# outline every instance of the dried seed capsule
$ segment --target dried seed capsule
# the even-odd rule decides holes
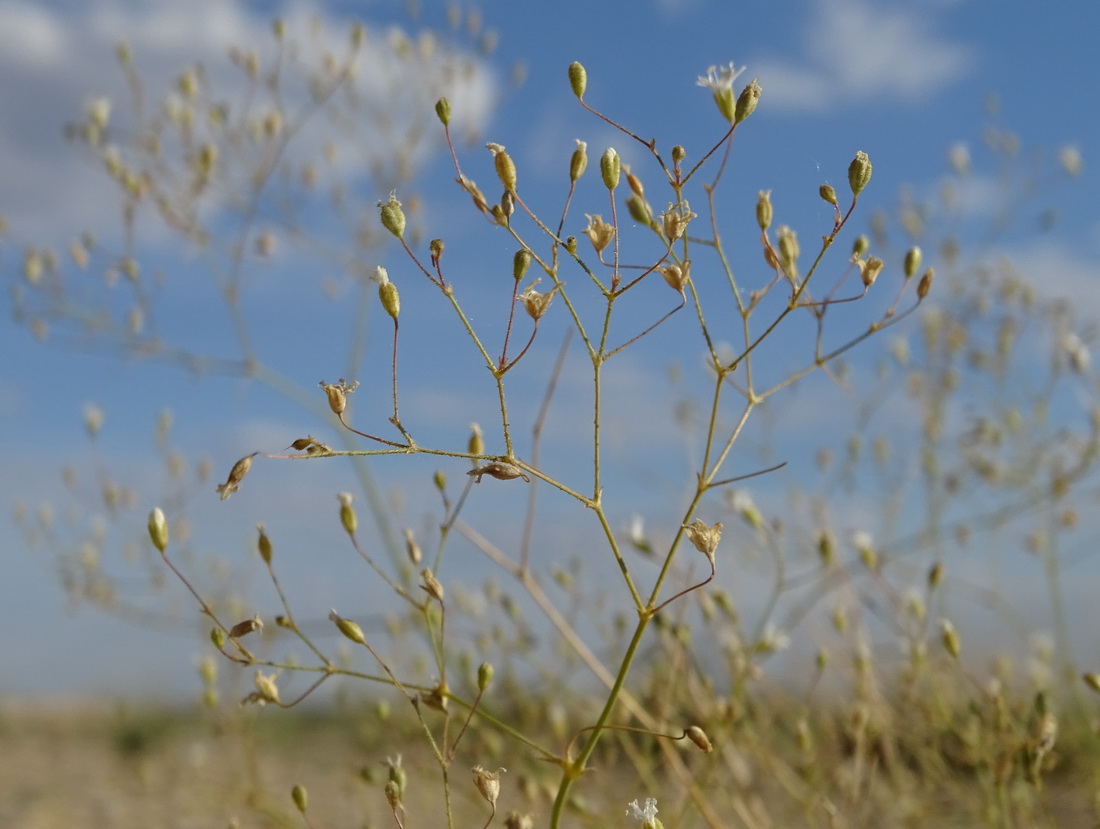
[[[229,632],[229,638],[238,639],[263,629],[263,623],[258,613],[253,618],[245,620],[234,625]]]
[[[346,396],[355,391],[359,384],[358,380],[349,386],[342,377],[337,384],[328,384],[323,381],[319,383],[327,395],[328,402],[333,413],[339,416],[343,413],[346,407]]]
[[[255,452],[240,459],[235,463],[230,472],[225,483],[216,486],[216,490],[223,501],[239,490],[242,480],[248,473],[251,467],[253,458],[259,453]]]
[[[508,480],[518,478],[522,478],[525,482],[530,482],[530,478],[517,466],[506,462],[495,461],[484,465],[476,467],[468,472],[467,474],[475,477],[477,482],[480,483],[482,476],[486,475],[501,480]]]
[[[709,753],[714,749],[706,733],[700,727],[692,725],[685,730],[685,735],[705,753]]]

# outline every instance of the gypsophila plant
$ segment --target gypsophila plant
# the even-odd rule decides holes
[[[116,517],[140,511],[147,542],[127,554],[149,575],[138,592],[182,584],[213,648],[198,665],[204,705],[226,733],[225,685],[245,733],[261,710],[294,708],[337,677],[371,691],[369,709],[340,696],[335,729],[367,795],[349,803],[327,790],[335,776],[304,764],[271,806],[250,773],[240,800],[286,825],[322,826],[325,812],[399,826],[728,826],[929,824],[949,808],[969,825],[1076,825],[1050,806],[1050,790],[1094,791],[1095,779],[1058,777],[1063,767],[1094,768],[1095,744],[1066,734],[1065,688],[1100,691],[1097,671],[1074,656],[1060,567],[1093,487],[1099,428],[1088,329],[1066,303],[1041,301],[1012,270],[962,262],[956,240],[929,227],[930,208],[903,206],[904,248],[894,250],[881,220],[864,236],[849,230],[874,168],[863,151],[806,197],[829,211],[824,227],[793,227],[790,205],[736,189],[737,137],[767,96],[731,62],[698,78],[718,109],[709,145],[662,147],[617,118],[579,62],[566,70],[572,96],[625,153],[581,139],[560,149],[560,199],[528,187],[534,163],[497,141],[471,151],[455,138],[471,121],[444,88],[403,99],[385,150],[364,161],[374,172],[365,222],[363,187],[346,187],[334,146],[306,139],[315,120],[357,124],[358,55],[373,35],[356,27],[344,48],[310,64],[277,22],[272,53],[236,52],[231,60],[248,81],[242,107],[221,101],[203,68],[186,69],[160,106],[150,107],[132,55],[120,51],[136,114],[131,145],[116,141],[117,111],[97,97],[71,133],[120,187],[126,249],[112,252],[84,237],[69,250],[74,268],[103,272],[104,293],[73,285],[56,253],[32,247],[22,257],[15,309],[38,337],[85,336],[190,369],[252,378],[322,416],[275,447],[244,446],[216,480],[206,460],[192,470],[169,444],[170,414],[160,416],[155,438],[172,484],[156,504],[98,463],[90,496],[74,466],[64,476],[72,490]],[[331,490],[329,529],[372,585],[361,604],[332,607],[298,591],[276,520],[288,516],[322,534],[325,520],[291,498],[249,531],[268,594],[258,599],[196,553],[186,511],[199,493],[236,516],[262,476],[336,473],[337,458],[354,463],[361,492]],[[356,293],[325,289],[355,307],[347,365],[317,362],[310,392],[263,359],[243,304],[252,269],[297,244],[311,257],[339,264]],[[227,310],[240,359],[170,340],[157,323],[158,290],[139,260],[140,216],[152,214],[204,259]],[[1032,633],[1006,592],[974,577],[962,553],[983,539],[1000,552],[1011,539],[1042,566],[1055,635],[1031,637],[1026,667],[984,660],[967,623],[974,605],[990,611],[998,627]],[[74,531],[46,505],[17,511],[29,537],[57,548],[68,593],[143,622],[170,620],[129,597],[101,560],[111,545],[103,523]],[[420,144],[448,150],[457,197],[476,222],[475,243],[436,231],[407,186]],[[893,338],[870,383],[823,448],[791,414],[825,410],[821,394],[860,386],[845,356],[881,332]],[[373,486],[379,470],[430,516],[418,526]],[[392,68],[435,54],[438,43],[388,36]],[[445,386],[464,360],[480,378],[440,406],[419,391]],[[246,767],[303,755],[313,732],[269,755],[253,748]],[[295,195],[324,183],[333,214],[320,221]],[[698,357],[662,379],[659,363],[686,343]],[[90,405],[83,426],[96,450],[109,417]],[[764,486],[785,464],[800,482],[778,498]],[[308,552],[315,568],[332,567],[328,540]],[[690,475],[664,453],[668,442],[686,447]],[[1031,385],[1018,380],[1041,356],[1049,370]],[[292,66],[303,70],[304,98],[287,91]],[[330,219],[350,232],[346,250],[322,225]],[[1051,410],[1066,398],[1084,402],[1062,421]],[[971,161],[957,146],[950,157],[961,176]],[[366,351],[361,340],[377,328],[381,350]],[[447,55],[438,80],[462,76]],[[916,326],[898,326],[932,296]],[[935,295],[928,251],[942,264]],[[296,154],[299,140],[320,153],[310,160]],[[366,261],[385,242],[385,265]],[[1062,153],[1067,173],[1081,159]]]
[[[830,188],[820,194],[834,212],[817,248],[803,255],[794,229],[773,223],[776,210],[767,191],[742,208],[757,225],[759,258],[746,277],[737,276],[719,235],[718,191],[732,162],[736,129],[753,114],[762,91],[755,79],[734,97],[735,67],[711,69],[699,84],[709,88],[727,125],[692,161],[689,149],[676,145],[668,155],[589,103],[584,67],[573,63],[568,77],[580,105],[644,147],[651,159],[648,189],[666,203],[662,212],[651,207],[641,173],[626,167],[614,147],[601,151],[595,185],[586,189],[587,145],[581,141],[563,169],[569,183],[565,204],[551,217],[523,191],[523,167],[501,144],[487,144],[501,194],[492,202],[466,173],[450,135],[451,107],[444,99],[435,107],[452,153],[456,179],[490,229],[516,248],[505,290],[503,335],[494,346],[488,328],[467,308],[464,285],[444,260],[445,239],[435,239],[424,250],[408,237],[404,205],[395,192],[378,203],[379,224],[395,238],[404,254],[375,272],[379,303],[393,325],[389,384],[368,389],[357,380],[319,383],[339,426],[373,444],[373,448],[336,451],[308,436],[292,443],[295,454],[261,453],[262,459],[319,460],[343,455],[436,458],[441,533],[431,566],[420,568],[418,582],[375,559],[360,531],[351,494],[340,495],[340,521],[352,547],[419,619],[431,652],[431,670],[412,673],[352,619],[331,611],[329,618],[344,637],[367,654],[373,672],[345,666],[297,624],[289,604],[276,620],[313,654],[308,664],[257,657],[242,640],[258,630],[259,619],[231,625],[195,594],[214,623],[213,642],[224,657],[257,671],[249,702],[293,706],[332,676],[349,675],[389,684],[409,703],[440,769],[448,825],[452,825],[450,769],[470,724],[494,728],[561,771],[549,824],[561,826],[574,788],[609,734],[639,733],[653,740],[679,785],[710,825],[719,825],[675,740],[687,739],[706,753],[713,747],[704,730],[689,721],[671,735],[665,717],[650,710],[631,688],[631,675],[652,624],[710,583],[730,561],[720,548],[724,524],[704,518],[716,508],[714,498],[747,476],[727,472],[737,441],[754,411],[770,398],[911,313],[931,291],[932,270],[920,271],[913,253],[892,288],[875,283],[886,268],[861,239],[835,265],[828,253],[847,224],[872,176],[871,160],[858,151],[847,171],[850,192],[843,200]],[[676,524],[651,552],[658,567],[649,579],[628,560],[607,508],[615,497],[605,459],[606,427],[601,416],[606,387],[627,352],[670,326],[678,337],[694,336],[704,353],[708,383],[695,484]],[[484,710],[492,666],[479,671],[476,695],[470,696],[452,680],[447,546],[457,529],[522,586],[565,642],[602,683],[603,692],[590,711],[570,710],[573,733],[563,746],[523,733]],[[580,630],[560,612],[532,572],[526,539],[512,554],[462,522],[463,507],[473,498],[490,497],[502,486],[529,490],[528,522],[533,518],[539,489],[571,500],[618,568],[617,591],[633,617],[624,646],[606,664],[589,649]],[[448,307],[459,324],[454,334],[482,366],[499,412],[495,425],[475,427],[466,446],[426,445],[417,440],[416,418],[399,407],[401,319],[418,313],[434,297]],[[586,358],[595,416],[581,449],[590,469],[582,478],[563,477],[540,458],[540,433],[549,416],[546,406],[519,432],[509,390],[528,370],[541,343],[540,324],[553,313],[565,314]],[[791,328],[811,330],[801,367],[778,376],[762,355]],[[834,307],[867,298],[874,289],[892,296],[855,330],[830,326]],[[388,423],[359,425],[350,418],[349,398],[366,392],[393,400]],[[670,289],[665,311],[646,321],[645,305],[634,300],[655,281]],[[279,693],[280,673],[305,670],[317,679],[292,701]],[[239,459],[217,491],[225,499],[240,489],[257,453]],[[477,765],[474,782],[495,813],[502,780]],[[705,557],[704,577],[677,587],[674,583],[695,567],[682,563],[690,547]],[[391,801],[395,821],[403,826],[411,807],[397,791]],[[592,199],[586,225],[576,227],[574,198]],[[771,630],[758,645],[761,653],[781,647],[781,634]],[[276,585],[274,565],[261,530],[261,553]],[[621,212],[624,207],[642,232],[626,234]],[[455,495],[448,480],[465,465],[466,473]],[[655,809],[649,800],[641,818],[653,825]],[[161,555],[186,585],[167,548]],[[409,560],[419,563],[410,538]],[[732,336],[737,346],[719,345]]]

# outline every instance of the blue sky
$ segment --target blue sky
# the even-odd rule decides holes
[[[826,181],[843,193],[848,163],[858,149],[869,153],[876,173],[853,228],[864,231],[874,208],[894,209],[904,187],[923,200],[938,193],[949,171],[948,149],[966,142],[975,164],[962,196],[962,227],[980,226],[1004,206],[981,148],[989,94],[1000,100],[995,123],[1019,136],[1021,165],[1044,152],[1046,175],[1020,224],[1055,206],[1061,220],[1050,233],[1016,233],[996,243],[1046,294],[1068,295],[1086,320],[1100,314],[1100,295],[1094,289],[1100,230],[1096,193],[1095,35],[1100,31],[1100,6],[1054,2],[1040,15],[1030,6],[978,0],[817,0],[747,4],[709,0],[483,4],[479,33],[449,32],[443,5],[423,1],[419,19],[410,22],[400,3],[253,3],[203,0],[180,12],[178,3],[0,1],[0,209],[9,229],[0,251],[4,287],[17,284],[27,246],[52,245],[63,251],[88,228],[111,250],[123,249],[116,197],[90,158],[61,137],[97,95],[124,101],[125,87],[112,56],[118,40],[128,41],[152,99],[160,98],[183,68],[199,62],[230,99],[242,91],[225,55],[231,45],[269,49],[269,20],[278,13],[301,35],[315,18],[324,24],[315,42],[339,48],[349,19],[362,19],[369,31],[443,29],[440,63],[400,68],[368,61],[377,94],[396,83],[406,103],[429,101],[441,65],[451,58],[469,69],[453,96],[463,128],[481,136],[473,146],[460,143],[464,167],[492,199],[496,187],[485,141],[504,144],[518,161],[525,194],[550,214],[560,206],[573,139],[585,138],[593,161],[610,144],[644,176],[646,152],[580,109],[569,90],[565,68],[575,59],[588,67],[588,101],[667,150],[677,142],[697,154],[722,134],[710,93],[695,84],[710,64],[748,66],[738,85],[757,76],[764,91],[756,115],[739,131],[722,199],[725,216],[750,222],[757,191],[771,188],[777,211],[809,241],[828,226],[829,214],[815,194]],[[48,547],[27,550],[6,502],[52,503],[61,525],[67,508],[91,526],[100,507],[95,480],[108,469],[135,489],[128,529],[141,528],[149,509],[172,495],[155,442],[155,419],[166,406],[173,411],[172,446],[190,460],[208,456],[221,476],[238,456],[257,449],[275,453],[306,432],[333,441],[333,423],[252,382],[191,374],[164,362],[141,360],[55,330],[41,344],[6,314],[0,328],[0,428],[8,438],[0,479],[5,505],[0,527],[5,552],[0,565],[0,694],[190,690],[199,641],[187,597],[171,584],[158,601],[181,620],[165,632],[67,603]],[[260,463],[239,496],[220,504],[210,486],[190,497],[196,556],[223,558],[228,569],[215,575],[265,613],[274,607],[251,551],[255,523],[266,522],[310,617],[321,619],[331,603],[351,612],[376,590],[339,541],[334,494],[356,484],[346,465]],[[314,261],[290,244],[247,281],[258,352],[306,389],[344,374],[355,283],[329,259]],[[470,421],[492,422],[492,402],[479,375],[438,337],[451,321],[434,301],[420,306],[406,285],[417,278],[397,248],[374,249],[362,267],[384,264],[403,291],[402,365],[412,376],[444,379],[410,384],[402,406],[420,414],[421,437],[461,446]],[[438,140],[429,137],[410,155],[417,171],[410,189],[424,194],[426,233],[446,237],[453,277],[473,304],[495,302],[482,262],[509,262],[511,247],[476,225]],[[174,292],[154,320],[166,337],[187,338],[213,355],[232,354],[234,339],[196,254],[153,225],[142,225],[138,250],[146,273],[161,273]],[[671,405],[665,387],[668,365],[698,360],[698,348],[678,349],[674,339],[652,338],[615,376],[608,416],[633,440],[668,435]],[[624,476],[642,483],[638,504],[681,498],[684,468],[664,466],[675,453],[638,458],[625,442],[609,448]],[[370,206],[387,191],[360,172],[383,142],[368,124],[342,145],[331,175],[345,177],[350,195]],[[364,386],[388,387],[388,334],[377,313],[369,330]],[[415,500],[433,465],[378,466],[388,497],[405,490]],[[547,335],[520,390],[538,399],[561,327]],[[844,396],[824,390],[830,403],[812,425],[823,433],[842,428]],[[1069,146],[1084,158],[1083,172],[1073,183],[1057,173],[1056,154]],[[431,507],[396,503],[399,525],[428,528]],[[584,380],[565,380],[560,401],[566,412],[582,413]],[[358,393],[356,417],[385,419],[385,397]],[[82,424],[89,403],[105,411],[104,429],[91,447]],[[71,497],[58,484],[64,466],[75,466],[82,490]],[[102,555],[124,572],[124,531]],[[321,243],[339,241],[339,228],[321,224],[311,228]],[[666,200],[649,171],[647,197],[660,210]],[[498,45],[488,56],[476,47],[490,29]],[[573,213],[607,213],[606,203],[588,202]],[[303,152],[317,150],[320,139],[306,131]],[[125,105],[117,103],[111,117],[125,126]],[[58,530],[61,548],[81,536]],[[632,509],[624,502],[617,517],[625,523]],[[519,419],[534,408],[520,401]]]

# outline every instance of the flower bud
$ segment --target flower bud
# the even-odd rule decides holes
[[[770,200],[771,190],[759,191],[756,209],[756,216],[758,225],[762,231],[767,231],[772,222],[773,216],[773,207]]]
[[[794,276],[797,272],[797,262],[800,252],[800,248],[797,241],[796,233],[787,226],[781,226],[778,231],[778,246],[783,266],[789,276]]]
[[[215,647],[219,650],[223,649],[226,642],[226,633],[220,628],[213,628],[210,634],[210,638]]]
[[[406,220],[401,203],[396,197],[396,191],[390,193],[387,203],[378,203],[382,225],[399,239],[403,239],[406,224]]]
[[[914,246],[907,251],[904,262],[904,274],[906,279],[911,278],[919,270],[922,259],[922,253],[920,247]]]
[[[212,143],[208,142],[200,148],[196,161],[196,171],[199,176],[204,179],[211,176],[218,162],[219,152],[218,146]]]
[[[270,564],[272,557],[272,544],[269,538],[266,534],[264,525],[262,523],[257,525],[257,529],[259,534],[258,541],[258,551],[265,564]]]
[[[671,156],[675,165],[680,165],[686,158],[686,149],[681,145],[675,145],[671,151]]]
[[[652,213],[652,209],[645,199],[635,194],[631,194],[626,200],[626,205],[631,218],[638,223],[648,226],[652,225],[653,220]]]
[[[601,176],[605,185],[609,190],[613,190],[618,186],[621,170],[621,162],[618,154],[613,148],[609,148],[602,154],[600,162]]]
[[[301,813],[305,814],[308,804],[308,794],[306,789],[301,785],[295,785],[292,789],[291,796],[296,807]]]
[[[444,492],[446,485],[446,474],[441,470],[436,470],[433,476],[433,483],[440,492]]]
[[[98,96],[91,99],[86,102],[86,108],[90,124],[100,133],[105,130],[108,124],[112,107],[110,99],[104,96]]]
[[[430,254],[433,267],[438,267],[440,261],[445,248],[445,244],[442,239],[433,239],[429,245]]]
[[[942,619],[940,623],[943,645],[952,658],[958,659],[961,651],[960,641],[956,630],[951,622],[946,619]]]
[[[156,507],[151,512],[148,521],[148,529],[152,542],[159,552],[165,554],[169,539],[169,533],[168,528],[164,514],[160,507]]]
[[[942,562],[936,562],[929,570],[927,578],[927,582],[930,589],[934,589],[942,582],[944,574],[944,567]]]
[[[470,455],[479,456],[484,454],[484,446],[483,433],[480,425],[476,423],[470,424],[471,433],[468,441],[467,450]]]
[[[835,207],[838,206],[838,202],[835,189],[830,185],[824,184],[819,187],[819,194],[822,199]]]
[[[513,263],[513,276],[516,282],[522,281],[530,266],[532,259],[532,255],[530,251],[524,248],[517,251],[514,256]]]
[[[412,529],[405,529],[404,533],[405,539],[406,552],[409,560],[414,567],[419,565],[422,559],[422,553],[420,548],[415,539]]]
[[[735,112],[734,123],[739,124],[753,114],[758,104],[762,89],[757,79],[755,79],[743,89],[737,101]]]
[[[575,256],[577,248],[577,241],[575,236],[568,236],[565,241],[565,249],[570,256]]]
[[[349,536],[354,536],[357,528],[357,516],[351,504],[354,497],[349,493],[343,492],[338,494],[338,500],[340,504],[340,519],[343,527]]]
[[[41,278],[43,271],[43,264],[41,255],[36,250],[29,250],[24,257],[23,272],[24,277],[29,284],[34,285],[38,283]]]
[[[385,784],[384,794],[391,809],[397,809],[401,804],[401,798],[400,789],[397,783],[391,779]]]
[[[868,570],[873,571],[877,570],[878,560],[878,554],[875,549],[872,537],[867,531],[857,531],[853,536],[853,545],[856,549],[861,561]]]
[[[586,90],[587,82],[587,74],[585,68],[581,63],[575,61],[570,64],[568,71],[568,75],[571,87],[573,92],[578,99],[583,99]]]
[[[335,610],[331,610],[328,618],[335,623],[341,634],[354,643],[362,645],[366,643],[365,637],[361,628],[358,624],[353,621],[340,617]]]
[[[870,240],[866,235],[859,235],[853,243],[852,259],[855,260],[861,258],[866,253],[869,248]]]
[[[494,168],[507,193],[514,193],[516,188],[517,176],[515,164],[503,146],[495,143],[490,143],[486,145],[494,157]]]
[[[849,183],[854,196],[858,196],[870,181],[872,173],[872,166],[869,160],[867,153],[863,151],[859,151],[849,166],[848,175]]]
[[[394,759],[387,757],[384,763],[388,768],[388,782],[394,785],[396,794],[398,798],[403,797],[406,788],[407,780],[407,774],[402,765],[402,758],[400,754]]]
[[[571,181],[575,182],[583,175],[586,170],[588,162],[586,142],[576,138],[577,146],[572,155],[570,163],[570,170],[569,172]]]
[[[492,683],[494,675],[494,668],[492,664],[488,662],[484,662],[479,666],[477,680],[478,688],[480,692],[484,693]]]
[[[451,114],[451,106],[449,101],[446,97],[442,97],[437,102],[435,106],[435,111],[439,119],[444,126],[449,125]]]
[[[390,317],[396,321],[398,317],[400,309],[400,300],[398,290],[395,284],[387,280],[379,285],[378,293],[383,308]]]

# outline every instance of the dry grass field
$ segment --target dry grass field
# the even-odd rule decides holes
[[[384,797],[385,760],[402,741],[408,776],[406,827],[445,827],[438,769],[424,762],[413,735],[401,736],[381,725],[372,707],[327,712],[241,711],[199,714],[104,705],[8,703],[0,707],[0,826],[27,829],[66,827],[163,827],[167,829],[301,827],[395,827]],[[713,776],[731,791],[710,798],[734,826],[881,827],[1091,827],[1099,825],[1100,765],[1096,740],[1079,717],[1077,731],[1063,732],[1042,784],[1031,785],[1018,773],[991,802],[992,771],[975,758],[981,747],[967,744],[966,710],[959,710],[957,731],[906,733],[904,720],[861,759],[839,723],[833,732],[823,729],[811,764],[804,761],[780,718],[772,722],[757,712],[741,740],[723,746],[696,767],[702,781],[734,757],[740,764],[740,780]],[[579,790],[566,826],[627,826],[624,804],[646,792],[627,791],[615,770],[627,768],[625,741],[611,748]],[[496,759],[513,768],[504,775],[496,827],[512,808],[533,815],[536,826],[546,823],[554,777],[526,758],[502,754]],[[484,827],[489,812],[470,784],[469,764],[459,757],[450,771],[456,827]],[[792,769],[817,796],[795,805],[783,774]],[[289,792],[296,783],[308,788],[310,823],[296,810]],[[844,792],[862,762],[863,783],[849,796]],[[661,762],[651,756],[655,784],[660,786]],[[667,827],[704,825],[695,815],[684,824],[665,822]],[[493,745],[479,742],[482,759]],[[672,798],[675,785],[657,795]]]

